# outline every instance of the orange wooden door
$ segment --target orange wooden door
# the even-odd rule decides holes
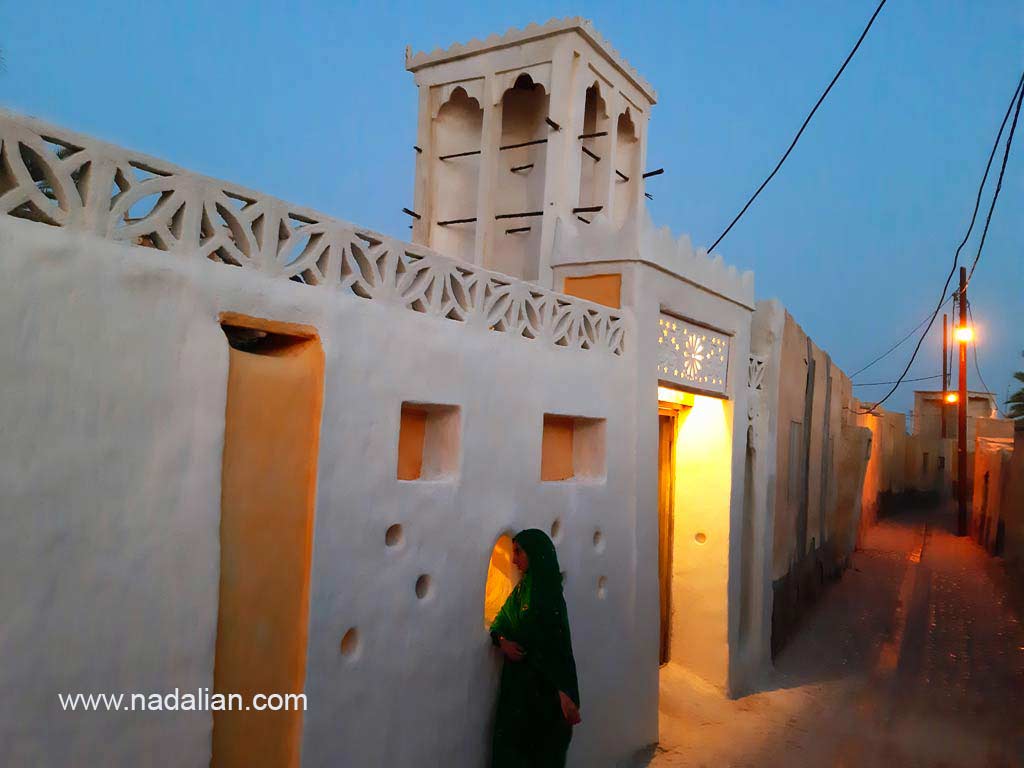
[[[659,489],[659,533],[658,564],[660,603],[660,664],[667,663],[669,655],[671,592],[673,507],[674,501],[674,451],[676,416],[661,411],[659,415],[659,440],[658,463]]]

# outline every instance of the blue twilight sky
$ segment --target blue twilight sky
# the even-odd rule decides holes
[[[648,183],[654,220],[709,246],[772,166],[874,10],[875,1],[566,2],[465,3],[442,0],[343,3],[324,0],[285,3],[176,1],[7,3],[0,6],[0,104],[404,238],[408,222],[399,209],[411,203],[416,92],[403,60],[405,44],[427,50],[556,16],[585,15],[658,90],[648,151],[649,166],[668,170]],[[968,221],[984,162],[1024,62],[1024,4],[1019,0],[890,0],[859,52],[776,179],[719,248],[727,262],[755,271],[758,298],[777,297],[844,370],[852,373],[930,313]],[[983,375],[1002,401],[1024,344],[1024,126],[1022,120],[980,266],[971,285]],[[910,343],[856,379],[868,382],[895,379],[909,357]],[[938,325],[910,374],[924,377],[941,371]],[[913,386],[938,386],[936,381],[901,388],[889,405],[909,411]],[[855,390],[867,398],[887,390],[869,386]],[[964,251],[973,260],[977,239]],[[972,365],[969,384],[980,388]]]

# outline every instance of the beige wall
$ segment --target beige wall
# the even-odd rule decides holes
[[[906,447],[904,459],[904,481],[905,489],[923,492],[932,492],[947,496],[951,491],[951,484],[956,468],[956,442],[954,438],[925,437],[918,435],[911,435],[906,438]]]
[[[1002,503],[1014,451],[1014,442],[1012,438],[990,438],[980,437],[976,440],[974,454],[974,491],[972,495],[971,508],[970,531],[980,543],[991,551],[995,551],[997,547],[998,531],[1003,512]]]
[[[828,355],[811,341],[792,317],[786,312],[779,362],[780,374],[777,411],[775,508],[773,547],[773,579],[781,578],[807,552],[832,539],[841,520],[846,520],[852,510],[838,510],[839,488],[837,481],[843,451],[841,447],[844,440],[862,441],[852,432],[844,430],[852,400],[852,388],[848,377],[832,363]],[[813,386],[809,425],[805,425],[807,409],[807,376],[810,360],[814,361]],[[801,530],[800,521],[802,504],[806,504],[806,519]],[[853,461],[856,454],[851,453],[848,461]]]
[[[907,440],[905,414],[886,411],[879,408],[870,414],[856,413],[856,423],[870,430],[872,436],[870,457],[863,486],[861,531],[874,524],[878,515],[880,499],[883,494],[899,493],[905,490]],[[854,400],[854,411],[865,411],[870,405]]]
[[[752,668],[765,661],[781,644],[807,603],[796,596],[811,594],[821,583],[821,576],[840,570],[852,549],[861,513],[861,490],[867,463],[870,433],[854,424],[851,417],[852,389],[849,379],[808,336],[776,300],[758,302],[751,331],[752,371],[763,365],[763,372],[751,381],[748,443],[752,448],[747,471],[750,498],[746,500],[744,531],[751,544],[753,562],[743,577],[744,602],[746,658]],[[808,369],[813,362],[810,394],[808,390]]]
[[[1006,481],[1001,502],[1002,513],[1005,526],[1005,541],[1004,554],[1005,558],[1018,564],[1024,564],[1024,419],[1016,423],[1013,453],[1006,468]]]

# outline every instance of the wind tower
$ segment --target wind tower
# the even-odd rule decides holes
[[[419,92],[414,208],[413,240],[446,255],[551,288],[550,258],[558,219],[586,223],[601,215],[619,227],[644,204],[643,178],[649,115],[657,96],[649,84],[604,40],[587,19],[571,18],[535,25],[429,53],[406,53],[406,69],[413,73]]]

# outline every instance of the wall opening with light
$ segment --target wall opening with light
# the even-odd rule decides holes
[[[660,524],[659,564],[667,562],[668,572],[662,574],[662,611],[668,603],[668,631],[663,658],[682,665],[716,685],[726,685],[728,660],[728,570],[732,473],[733,405],[728,401],[660,386],[658,391],[661,441],[659,456],[659,510],[670,517]],[[675,413],[670,423],[663,416]],[[669,423],[671,435],[664,434]],[[664,445],[670,438],[671,448]]]
[[[489,629],[504,603],[520,579],[520,573],[512,562],[513,544],[512,538],[507,534],[502,534],[498,539],[494,546],[490,557],[486,579],[484,607],[484,622],[485,628]]]
[[[460,410],[457,406],[423,403],[403,402],[401,406],[397,456],[397,480],[437,480],[451,478],[458,474],[461,456],[460,451]]]
[[[543,420],[543,427],[541,447],[541,481],[545,482],[570,480],[595,481],[605,478],[605,420],[601,419],[545,414]]]

